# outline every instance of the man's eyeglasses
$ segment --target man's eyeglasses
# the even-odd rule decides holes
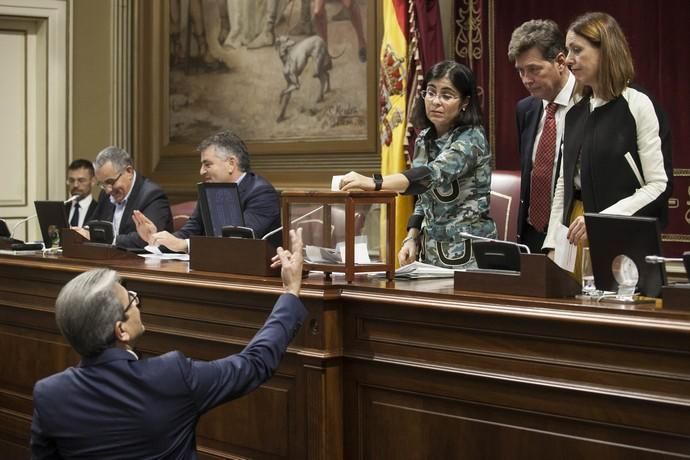
[[[429,101],[433,101],[436,97],[440,102],[444,103],[449,103],[454,100],[459,98],[459,96],[449,93],[439,93],[433,89],[428,89],[426,90],[422,90],[420,93],[423,98]]]
[[[127,312],[131,307],[132,305],[136,305],[140,311],[142,307],[140,298],[136,292],[135,291],[127,290],[129,301],[125,308],[124,308],[123,312]]]
[[[122,175],[123,175],[124,171],[119,173],[116,177],[107,179],[106,180],[102,182],[98,182],[97,184],[100,188],[104,190],[108,188],[112,188]]]

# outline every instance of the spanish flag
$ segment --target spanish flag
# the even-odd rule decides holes
[[[381,171],[383,175],[399,173],[407,169],[409,162],[406,153],[406,138],[408,127],[408,80],[410,62],[408,36],[409,15],[412,13],[410,0],[383,0],[383,34],[380,59],[380,83],[379,87],[380,115]],[[399,249],[406,234],[406,225],[413,208],[412,196],[397,196],[396,201],[396,236],[395,247]]]
[[[410,121],[419,89],[424,73],[434,64],[444,58],[440,13],[438,0],[382,0],[383,4],[382,10],[384,27],[381,47],[380,78],[379,92],[380,112],[381,171],[382,175],[398,173],[406,170],[411,162],[409,156],[413,151],[413,144],[416,134]],[[400,248],[403,239],[406,235],[406,225],[413,208],[413,198],[408,196],[398,196],[396,200],[396,248]]]

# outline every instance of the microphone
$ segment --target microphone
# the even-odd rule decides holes
[[[683,258],[668,258],[656,255],[647,255],[645,258],[645,262],[653,264],[659,264],[669,262],[683,262]]]
[[[33,214],[35,215],[30,216],[19,221],[13,226],[11,231],[10,238],[14,238],[14,234],[18,226],[32,219],[33,218],[37,217],[37,214]]]
[[[320,206],[296,218],[289,223],[294,224],[302,220],[318,211],[323,209],[323,205]],[[283,226],[281,226],[265,234],[261,239],[263,240],[282,230],[283,230]]]
[[[504,243],[514,245],[521,249],[523,249],[526,254],[531,254],[530,248],[526,245],[510,241],[503,240],[499,240],[471,234],[467,232],[460,232],[459,234],[464,238],[475,239],[489,242]]]
[[[79,198],[79,196],[80,195],[77,194],[73,195],[68,199],[62,202],[65,204],[71,203],[73,201]]]

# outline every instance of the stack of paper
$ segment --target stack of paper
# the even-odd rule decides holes
[[[439,267],[416,261],[412,263],[401,267],[395,272],[395,278],[409,279],[426,278],[451,278],[455,275],[453,269]]]
[[[401,267],[395,272],[395,279],[410,279],[433,278],[452,278],[454,275],[454,269],[443,268],[416,261],[412,263]],[[385,277],[387,272],[376,272],[369,275],[373,277]]]

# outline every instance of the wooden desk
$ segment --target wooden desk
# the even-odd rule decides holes
[[[330,283],[315,275],[304,284],[303,297],[311,315],[290,347],[277,374],[256,392],[220,407],[202,417],[198,429],[199,458],[316,459],[516,459],[572,459],[690,458],[690,313],[659,310],[625,310],[615,306],[586,305],[574,299],[537,299],[455,291],[452,280],[400,281],[389,282],[358,277],[352,285],[337,277]],[[155,267],[136,260],[112,263],[145,302],[143,319],[148,329],[137,350],[145,356],[177,349],[194,358],[214,359],[240,350],[260,327],[281,290],[279,279],[188,272],[186,263],[165,262]],[[56,331],[52,306],[59,289],[76,274],[101,264],[55,257],[0,257],[0,447],[4,458],[28,458],[32,386],[38,379],[78,363],[78,358]]]

